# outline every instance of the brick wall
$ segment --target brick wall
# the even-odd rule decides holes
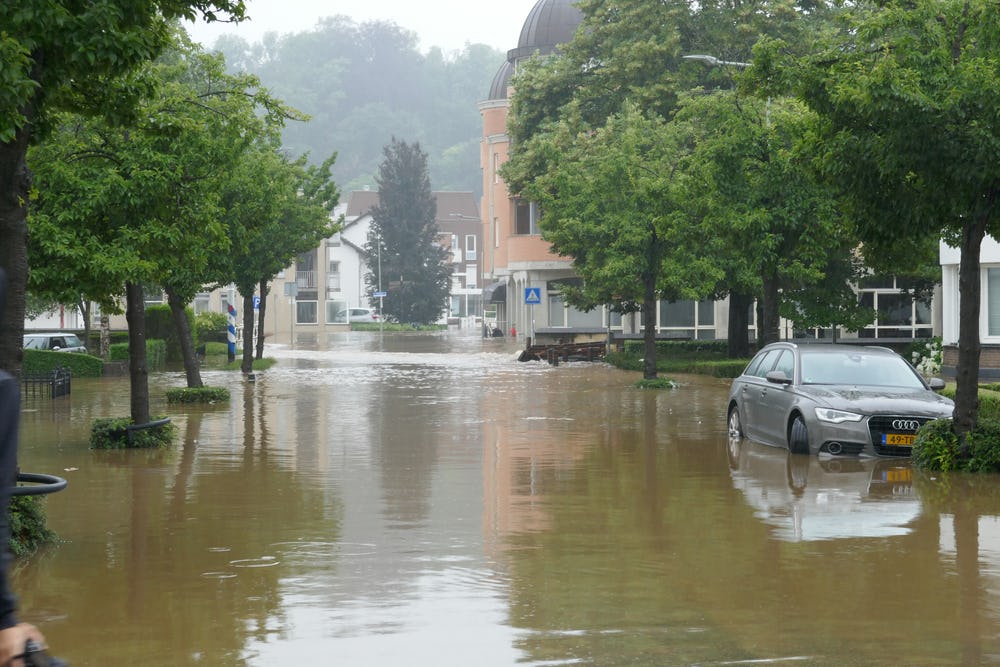
[[[983,344],[981,348],[980,363],[980,380],[993,380],[1000,379],[1000,345],[989,345]],[[958,358],[958,349],[956,345],[945,345],[943,349],[942,374],[945,377],[955,377],[956,369]]]

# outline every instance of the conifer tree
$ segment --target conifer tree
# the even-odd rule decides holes
[[[428,324],[437,320],[444,310],[448,296],[451,270],[447,262],[448,250],[440,243],[436,221],[436,204],[431,190],[426,154],[417,142],[411,144],[394,137],[383,150],[384,158],[377,175],[379,204],[371,210],[373,221],[367,240],[368,268],[366,279],[370,292],[384,291],[388,294],[383,300],[383,315],[400,323]]]

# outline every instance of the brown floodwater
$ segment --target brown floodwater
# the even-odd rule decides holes
[[[168,413],[178,427],[175,446],[163,451],[92,452],[87,443],[91,419],[127,413],[127,378],[75,379],[71,397],[24,400],[21,468],[65,476],[70,486],[46,500],[49,524],[63,539],[13,570],[24,619],[41,624],[55,652],[76,667],[161,666],[404,665],[408,667],[544,665],[972,665],[1000,662],[1000,486],[995,476],[925,476],[899,461],[820,460],[728,439],[725,428],[726,380],[683,375],[676,390],[652,391],[633,388],[637,375],[600,364],[517,363],[509,341],[449,334],[339,334],[318,343],[268,349],[279,363],[249,384],[237,373],[206,369],[205,382],[230,388],[231,402],[205,407],[166,406],[162,390],[184,384],[182,372],[152,375],[153,413]]]

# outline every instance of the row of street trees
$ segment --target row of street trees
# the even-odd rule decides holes
[[[541,231],[557,252],[572,257],[584,286],[568,292],[570,302],[584,309],[607,303],[622,312],[642,311],[645,325],[646,378],[655,376],[655,301],[730,297],[730,354],[745,356],[748,305],[756,299],[759,344],[777,339],[782,315],[804,328],[837,325],[856,330],[875,316],[861,309],[852,288],[867,270],[897,275],[927,289],[940,279],[935,254],[940,238],[962,247],[961,289],[962,301],[956,428],[962,434],[975,424],[979,352],[979,246],[985,233],[994,231],[1000,172],[996,110],[1000,84],[1000,16],[987,0],[828,1],[754,0],[747,2],[667,0],[663,2],[582,0],[583,24],[560,54],[518,67],[510,123],[513,156],[502,172],[512,189],[541,203]],[[683,57],[695,54],[714,54],[719,68]]]
[[[258,284],[266,297],[266,283],[296,256],[336,230],[329,217],[339,195],[330,175],[333,157],[318,165],[288,158],[280,148],[279,132],[285,121],[301,117],[267,92],[253,76],[226,74],[221,56],[206,54],[187,40],[186,35],[154,11],[151,20],[163,30],[148,60],[136,59],[131,68],[103,81],[107,86],[132,92],[123,113],[108,113],[72,104],[49,108],[28,157],[33,173],[27,257],[32,269],[30,286],[33,293],[60,302],[94,301],[106,312],[115,312],[124,295],[130,340],[131,416],[135,423],[149,422],[144,320],[144,285],[166,291],[182,345],[189,387],[202,386],[185,308],[204,286],[235,283],[245,299],[244,371],[250,371],[254,349],[252,296]],[[18,352],[23,318],[7,323],[6,337],[14,336]],[[16,371],[16,357],[3,361]],[[25,240],[13,233],[10,241]]]

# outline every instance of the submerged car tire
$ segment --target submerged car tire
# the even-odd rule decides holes
[[[801,453],[808,454],[810,450],[809,448],[808,429],[801,415],[797,415],[794,419],[789,431],[788,448],[793,453]]]
[[[738,406],[734,405],[730,409],[728,416],[728,435],[731,437],[741,438],[743,435],[742,426]]]

